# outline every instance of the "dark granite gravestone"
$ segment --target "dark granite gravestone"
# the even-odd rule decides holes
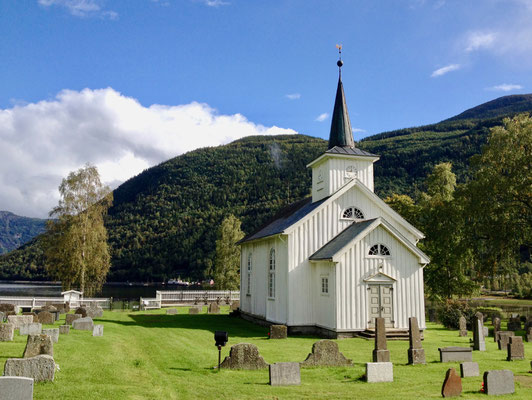
[[[219,314],[220,312],[220,308],[218,304],[219,303],[214,302],[212,303],[210,303],[208,309],[208,314]]]
[[[286,339],[287,337],[287,327],[284,325],[271,325],[269,334],[270,332],[269,338],[272,339]]]
[[[409,364],[425,364],[425,353],[422,347],[420,334],[418,325],[416,317],[409,317],[409,343],[408,356]]]
[[[463,316],[462,315],[459,319],[459,336],[461,337],[465,337],[468,335],[467,326],[467,321],[465,317]]]
[[[451,362],[472,361],[472,349],[464,347],[458,347],[450,346],[452,347],[439,348],[440,356],[440,362]]]
[[[269,365],[269,384],[272,386],[301,385],[300,364],[296,362],[282,362]]]
[[[456,397],[461,395],[462,391],[462,384],[460,376],[459,377],[454,368],[451,368],[447,370],[445,378],[442,387],[441,393],[443,398],[452,397]]]
[[[460,364],[460,372],[461,378],[468,377],[474,377],[479,376],[479,366],[477,362],[464,362]]]
[[[80,314],[81,316],[81,318],[83,318],[87,317],[87,311],[85,307],[78,307],[74,312],[74,314]]]
[[[498,333],[497,331],[498,338],[497,343],[498,341],[498,346],[499,350],[505,350],[507,349],[507,345],[509,342],[509,337],[510,337],[515,335],[513,331],[499,331]]]
[[[497,340],[497,332],[501,331],[501,321],[499,317],[494,317],[493,320],[494,334],[493,332],[494,338],[494,342],[498,341]]]
[[[515,392],[514,378],[513,372],[509,370],[492,370],[490,371],[486,371],[483,376],[484,390],[487,395],[499,395],[510,394]]]
[[[254,344],[241,343],[231,347],[229,356],[227,356],[221,364],[219,368],[239,369],[254,370],[267,368],[269,366],[260,355],[258,349]]]
[[[511,317],[508,322],[507,327],[508,331],[516,331],[521,330],[521,321],[519,317],[519,316],[515,317]]]
[[[485,343],[483,326],[482,319],[480,319],[476,314],[473,320],[473,350],[480,351],[484,351],[486,350]]]
[[[53,344],[52,339],[49,335],[43,334],[38,335],[28,335],[26,347],[24,351],[23,358],[28,358],[43,354],[53,356]]]
[[[323,339],[313,344],[312,351],[301,364],[303,367],[308,366],[348,366],[352,365],[352,360],[346,358],[339,350],[337,343],[331,340]]]
[[[521,336],[509,336],[509,342],[507,345],[507,361],[522,360],[524,359],[524,344]]]
[[[385,322],[384,318],[375,318],[375,347],[373,351],[373,362],[390,362],[390,353],[387,348],[386,337]]]
[[[54,324],[55,320],[55,317],[51,312],[47,311],[40,311],[37,317],[38,318],[38,322],[44,325],[50,325]]]

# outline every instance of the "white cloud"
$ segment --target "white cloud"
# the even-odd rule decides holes
[[[366,132],[366,130],[358,128],[352,128],[352,132],[355,133],[362,133]]]
[[[287,94],[284,96],[290,100],[297,100],[301,98],[301,94],[299,93],[295,93],[291,94]]]
[[[57,188],[62,178],[87,162],[97,165],[104,181],[114,186],[150,166],[199,147],[221,145],[249,135],[295,134],[294,130],[259,125],[247,120],[242,114],[222,115],[208,105],[195,102],[178,106],[159,105],[143,106],[136,99],[125,96],[110,88],[96,90],[86,89],[80,91],[64,90],[51,100],[15,105],[11,108],[0,110],[0,209],[23,215],[43,217],[57,203],[58,195]]]
[[[211,7],[217,7],[225,5],[229,5],[231,3],[221,0],[203,0],[204,4]]]
[[[462,67],[458,64],[451,64],[444,67],[438,69],[432,72],[431,77],[438,77],[446,74],[453,71],[460,69]]]
[[[327,113],[323,113],[321,114],[317,117],[316,117],[315,121],[322,122],[326,120],[329,116],[329,114]]]
[[[484,49],[488,49],[492,47],[497,37],[497,34],[493,32],[470,32],[466,37],[465,51],[468,52]]]
[[[38,4],[45,7],[56,6],[65,8],[69,11],[71,15],[79,17],[86,17],[97,16],[114,20],[118,18],[118,13],[111,10],[103,10],[101,4],[103,0],[38,0]]]
[[[487,90],[502,91],[506,92],[514,90],[518,90],[523,88],[524,87],[518,84],[500,84],[502,85],[498,85],[491,87],[487,88]]]

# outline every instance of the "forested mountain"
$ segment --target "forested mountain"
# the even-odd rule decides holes
[[[44,233],[46,220],[34,218],[30,218],[19,216],[7,211],[0,211],[0,254],[8,252],[15,249],[43,232]]]
[[[326,151],[327,142],[321,139],[300,135],[248,137],[223,146],[199,149],[172,159],[149,169],[121,185],[114,193],[114,203],[106,220],[112,252],[112,264],[109,281],[158,281],[179,276],[197,278],[210,276],[213,263],[217,227],[225,216],[232,213],[241,219],[243,232],[249,233],[263,223],[280,208],[310,194],[311,176],[305,165]],[[356,145],[382,157],[375,165],[375,191],[382,198],[393,193],[401,193],[415,196],[432,167],[441,162],[450,161],[460,182],[468,178],[468,159],[479,152],[487,137],[490,127],[500,124],[503,117],[522,111],[532,111],[532,95],[508,96],[496,100],[500,107],[488,106],[491,102],[467,111],[459,115],[472,115],[471,119],[458,116],[436,124],[382,133],[363,140]],[[0,257],[0,279],[45,278],[42,254],[37,239],[21,248]],[[487,119],[477,119],[483,115],[490,115]]]

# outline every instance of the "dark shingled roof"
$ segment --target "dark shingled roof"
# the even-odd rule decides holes
[[[362,156],[379,157],[376,155],[368,152],[361,149],[355,147],[351,148],[349,147],[344,147],[336,146],[326,151],[326,153],[332,154],[353,155],[358,156]]]
[[[325,201],[328,197],[316,202],[312,203],[312,197],[308,197],[291,204],[282,209],[267,222],[256,230],[256,231],[246,236],[236,244],[241,244],[249,241],[258,239],[282,233],[286,229],[310,213]]]
[[[334,255],[355,238],[364,230],[373,223],[377,219],[372,219],[359,222],[355,222],[341,232],[335,237],[312,255],[308,258],[311,260],[328,260],[332,259]]]

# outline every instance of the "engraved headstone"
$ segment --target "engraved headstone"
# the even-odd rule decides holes
[[[509,337],[511,337],[515,335],[513,331],[499,331],[498,333],[497,331],[498,338],[497,343],[498,341],[498,346],[499,350],[506,350],[509,342]]]
[[[440,362],[449,362],[472,361],[472,348],[458,347],[450,346],[452,347],[439,348],[440,356]]]
[[[409,317],[409,343],[408,356],[409,364],[425,364],[425,353],[421,343],[421,337],[416,317]]]
[[[103,308],[94,303],[90,305],[90,307],[86,309],[87,313],[87,316],[93,318],[99,318],[103,317]]]
[[[443,398],[452,397],[456,397],[461,395],[462,391],[462,384],[460,376],[459,377],[454,368],[451,368],[447,370],[445,378],[443,384],[441,392]]]
[[[282,362],[269,365],[269,384],[272,386],[301,385],[300,364],[296,362]]]
[[[172,309],[167,309],[166,312],[167,315],[176,315],[178,314],[178,310],[175,308],[170,308]]]
[[[25,324],[33,323],[33,316],[31,315],[8,315],[7,319],[9,324],[10,323],[14,325],[14,329],[20,329],[20,325],[21,326]]]
[[[507,325],[507,329],[510,331],[516,331],[521,330],[521,321],[518,315],[517,317],[513,317],[509,319],[509,321]]]
[[[460,368],[461,376],[462,378],[469,377],[475,377],[479,376],[479,366],[477,362],[464,362],[460,364]]]
[[[483,376],[484,390],[487,395],[499,395],[510,394],[515,392],[514,376],[512,371],[508,370],[492,370],[484,372]]]
[[[232,302],[231,305],[230,309],[231,311],[235,311],[239,309],[240,305],[239,301],[237,300],[236,300]]]
[[[0,323],[0,342],[9,341],[13,341],[14,337],[14,331],[15,329],[13,324],[9,323]]]
[[[40,323],[32,323],[28,324],[25,324],[20,327],[19,332],[20,335],[25,335],[34,334],[32,335],[40,334],[42,330],[42,324]]]
[[[221,364],[219,368],[255,370],[267,368],[269,366],[260,355],[257,346],[253,344],[243,343],[231,346],[229,357],[228,355]]]
[[[59,328],[51,328],[47,329],[43,329],[42,332],[42,333],[47,335],[51,337],[53,343],[57,343],[59,339]]]
[[[482,351],[486,351],[485,342],[483,328],[482,320],[478,318],[477,314],[473,319],[473,350]]]
[[[75,319],[72,323],[72,329],[77,330],[85,330],[92,331],[93,329],[94,324],[92,318],[88,317],[83,318]]]
[[[459,319],[459,336],[461,337],[465,337],[468,335],[467,326],[467,321],[465,317],[463,316],[462,315]]]
[[[59,328],[59,333],[62,334],[69,334],[70,329],[70,325],[60,325]]]
[[[31,378],[36,382],[45,381],[53,381],[56,367],[53,357],[49,355],[38,355],[34,357],[18,359],[15,358],[7,359],[4,369],[4,376],[21,376]]]
[[[45,334],[40,334],[38,335],[28,335],[26,346],[24,351],[23,358],[29,358],[44,354],[44,355],[48,355],[53,357],[53,343],[51,337]]]
[[[338,344],[331,340],[323,339],[313,344],[312,351],[301,364],[303,367],[308,366],[347,366],[352,365],[352,360],[348,359],[339,351]]]
[[[377,317],[379,318],[375,318],[375,347],[373,351],[373,362],[390,362],[390,353],[387,349],[386,337],[385,322],[384,318]]]
[[[189,308],[189,314],[198,314],[202,312],[202,306],[193,306]]]
[[[94,325],[93,330],[92,336],[99,337],[103,336],[103,332],[104,326],[100,324],[96,325]]]
[[[287,327],[284,325],[271,325],[269,334],[270,332],[269,338],[272,339],[286,339],[287,337]]]
[[[11,376],[0,376],[0,395],[3,396],[2,399],[17,400],[33,400],[33,387],[34,381],[32,378]]]
[[[82,315],[80,314],[66,314],[65,320],[65,324],[70,325],[72,325],[73,321],[77,320],[78,319],[82,318]]]
[[[37,317],[38,318],[38,322],[44,325],[50,325],[54,324],[55,320],[55,317],[51,312],[47,311],[40,311]]]
[[[220,312],[220,308],[218,304],[219,303],[214,302],[212,303],[210,303],[208,309],[208,314],[219,314]]]
[[[521,336],[509,336],[509,342],[507,345],[507,361],[521,360],[525,358],[524,351],[524,344]]]
[[[390,362],[374,362],[372,363],[366,363],[366,372],[365,376],[368,383],[386,382],[393,382],[393,364]]]
[[[498,341],[497,340],[497,332],[501,331],[501,321],[499,317],[495,317],[493,318],[494,336],[494,342]]]

